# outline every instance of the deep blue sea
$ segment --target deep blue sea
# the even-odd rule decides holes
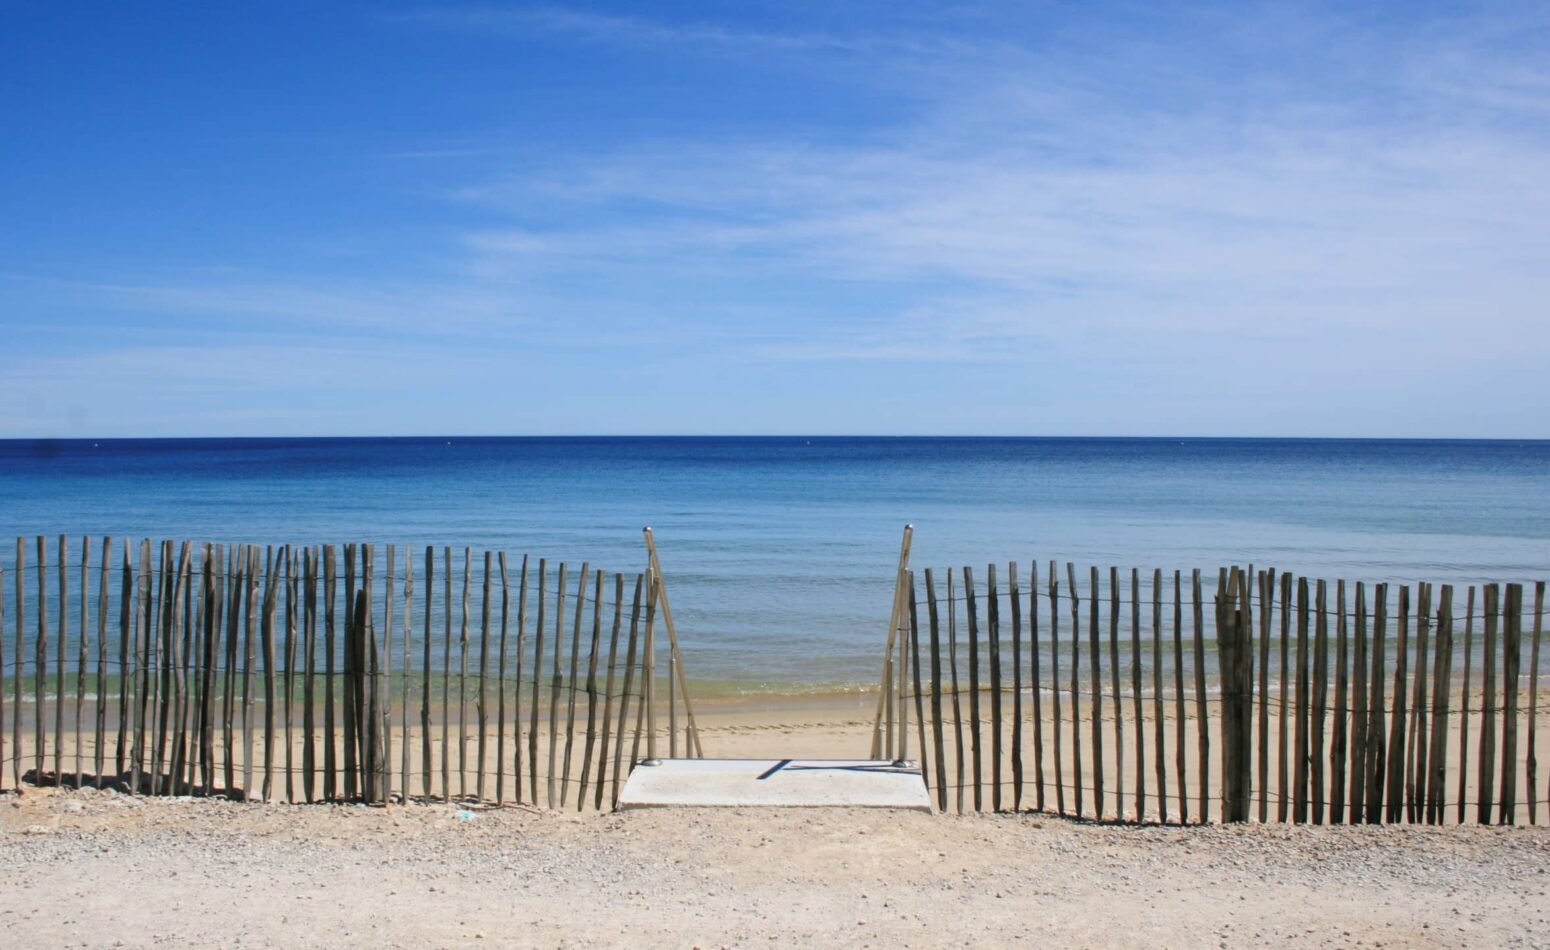
[[[871,682],[880,660],[901,528],[913,523],[916,568],[1058,561],[1103,567],[1185,569],[1249,563],[1334,579],[1474,583],[1536,580],[1550,575],[1550,441],[1449,441],[908,438],[439,438],[0,441],[0,538],[62,533],[282,544],[352,541],[504,549],[517,562],[522,554],[634,573],[645,565],[641,526],[653,525],[692,677],[776,690]],[[0,563],[11,568],[15,543],[0,544]]]

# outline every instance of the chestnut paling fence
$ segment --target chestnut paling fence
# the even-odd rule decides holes
[[[938,809],[959,812],[1031,808],[1097,820],[1355,823],[1534,822],[1550,814],[1550,786],[1538,771],[1539,757],[1550,751],[1539,695],[1545,585],[1494,584],[1456,590],[1452,585],[1331,582],[1268,570],[1228,568],[1203,578],[1201,572],[1078,569],[1074,564],[1004,568],[910,571],[906,533],[873,744],[874,756],[916,763]]]
[[[600,810],[615,805],[622,781],[643,755],[656,756],[659,734],[669,755],[701,753],[660,567],[648,528],[649,569],[628,576],[488,551],[361,546],[275,547],[140,541],[19,539],[11,567],[0,567],[0,783],[111,787],[144,794],[205,795],[297,802],[425,799]]]
[[[307,547],[20,539],[10,565],[0,565],[0,789],[21,783],[110,786],[133,792],[294,801],[441,800],[593,809],[612,807],[630,770],[644,758],[703,755],[660,564],[648,529],[646,571],[620,575],[483,550],[355,545]],[[1108,821],[1533,822],[1550,813],[1550,786],[1537,770],[1550,734],[1538,701],[1545,584],[1466,587],[1330,582],[1266,570],[1147,572],[1060,566],[910,571],[905,534],[872,755],[916,762],[940,810],[1036,809]]]

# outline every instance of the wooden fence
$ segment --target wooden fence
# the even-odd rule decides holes
[[[612,807],[634,763],[657,753],[659,686],[656,633],[660,617],[667,625],[667,753],[678,755],[681,709],[685,754],[701,754],[664,587],[648,528],[649,569],[639,575],[612,574],[491,552],[427,547],[420,559],[395,546],[266,547],[141,541],[115,550],[111,539],[83,539],[74,563],[68,538],[18,540],[9,579],[0,566],[0,786],[23,783],[109,786],[140,793],[299,801],[429,799],[583,809]]]
[[[1539,785],[1538,758],[1548,751],[1538,697],[1545,584],[1538,582],[1526,610],[1522,584],[1467,587],[1329,582],[1268,570],[1222,569],[1207,588],[1201,574],[1059,568],[996,571],[909,571],[902,563],[885,680],[896,694],[880,703],[876,735],[886,735],[883,757],[905,760],[917,748],[921,773],[941,811],[1040,809],[1098,820],[1312,822],[1535,822],[1550,806],[1550,786]]]
[[[647,531],[648,569],[628,576],[482,551],[345,544],[306,548],[142,542],[18,540],[10,569],[0,566],[0,790],[10,783],[112,786],[140,793],[299,801],[426,799],[568,808],[611,808],[628,773],[641,759],[703,755],[656,550]],[[1095,819],[1197,822],[1215,819],[1308,822],[1535,822],[1550,803],[1537,769],[1549,735],[1538,704],[1545,584],[1483,586],[1348,584],[1261,570],[1180,573],[1058,570],[910,572],[906,534],[873,757],[919,758],[922,776],[941,810],[1038,809]],[[669,633],[664,665],[658,666],[657,628]]]

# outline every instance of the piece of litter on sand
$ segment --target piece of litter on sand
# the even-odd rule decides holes
[[[458,820],[462,822],[469,822],[474,820],[475,815],[473,811],[466,809],[460,809],[457,814]]]

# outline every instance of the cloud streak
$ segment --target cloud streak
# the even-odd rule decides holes
[[[495,42],[627,46],[656,62],[737,57],[863,100],[881,88],[909,107],[870,124],[663,122],[562,146],[496,130],[459,130],[388,154],[436,159],[401,163],[407,186],[436,203],[436,224],[409,228],[435,255],[391,277],[263,271],[89,277],[11,294],[151,326],[204,321],[180,346],[169,334],[103,354],[57,358],[0,374],[0,396],[13,405],[53,377],[109,396],[91,381],[133,378],[136,365],[165,369],[170,388],[145,396],[136,413],[213,387],[234,414],[277,365],[298,385],[336,393],[343,378],[395,371],[415,393],[438,387],[481,409],[464,418],[475,428],[409,426],[398,431],[631,431],[575,392],[594,379],[619,407],[644,399],[671,430],[900,431],[900,399],[910,400],[914,431],[941,431],[956,418],[935,406],[980,401],[982,431],[1372,434],[1550,433],[1550,400],[1533,381],[1550,352],[1544,303],[1550,296],[1550,194],[1541,183],[1550,159],[1550,23],[1505,7],[1482,16],[1392,19],[1299,5],[1242,11],[1206,6],[1175,18],[1017,23],[1006,11],[941,23],[907,6],[887,30],[783,25],[771,20],[657,19],[547,7],[466,7],[408,13],[394,22]],[[323,418],[338,431],[370,430],[371,408],[351,394]],[[1451,390],[1488,380],[1491,399],[1458,401]],[[551,397],[560,416],[523,415]]]
[[[712,21],[691,19],[673,22],[641,17],[592,12],[557,6],[477,5],[471,6],[425,9],[396,15],[396,20],[488,36],[528,39],[545,35],[556,35],[596,42],[623,45],[678,48],[692,46],[729,49],[865,55],[894,54],[924,55],[961,54],[976,49],[976,44],[955,40],[947,36],[899,32],[875,32],[775,31],[732,26]]]
[[[514,228],[470,232],[466,244],[485,268],[499,263],[556,268],[644,267],[661,274],[857,282],[911,296],[986,298],[1060,312],[1101,309],[1123,323],[1140,303],[1194,319],[1171,329],[1223,329],[1248,315],[1438,331],[1487,299],[1502,326],[1524,330],[1538,315],[1547,277],[1535,262],[1546,245],[1550,199],[1536,184],[1546,153],[1544,143],[1456,116],[1446,121],[1369,122],[1362,116],[1290,106],[1245,125],[1191,117],[1137,127],[1128,145],[1090,154],[1053,154],[1041,145],[1007,143],[999,130],[1037,125],[1042,116],[1001,114],[993,125],[970,125],[940,117],[887,143],[794,145],[787,143],[660,144],[466,189],[458,197],[526,219]],[[1108,139],[1123,116],[1099,114],[1065,125],[1078,142]],[[651,208],[621,225],[609,208]]]

